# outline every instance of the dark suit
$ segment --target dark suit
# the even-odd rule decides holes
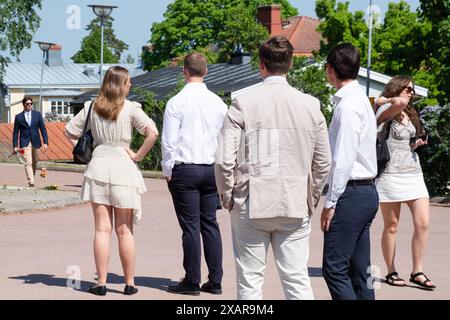
[[[25,168],[26,173],[29,185],[34,186],[36,170],[38,159],[37,149],[38,149],[42,146],[39,131],[41,132],[44,143],[48,145],[48,137],[43,118],[40,112],[32,110],[31,113],[31,122],[30,126],[26,120],[24,111],[16,116],[14,124],[13,139],[13,147],[16,149],[19,145],[21,149],[24,149],[24,159],[26,163]],[[20,145],[19,142],[19,132],[20,134]]]
[[[40,148],[42,144],[40,139],[39,130],[40,130],[43,138],[44,144],[48,144],[48,137],[43,118],[40,112],[32,110],[31,121],[31,126],[29,126],[26,120],[24,112],[19,113],[15,118],[13,136],[13,147],[15,148],[19,146],[20,148],[24,148],[28,146],[30,142],[34,148]],[[18,141],[19,131],[20,133],[20,147]]]

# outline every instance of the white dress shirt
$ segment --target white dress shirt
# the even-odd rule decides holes
[[[227,107],[220,97],[208,90],[204,83],[191,82],[186,85],[181,92],[167,102],[164,117],[162,133],[162,166],[164,176],[169,177],[172,175],[172,170],[176,162],[180,162],[194,164],[214,164],[214,156],[217,146],[217,136],[221,129],[227,112]]]
[[[31,126],[32,113],[31,110],[29,111],[24,111],[25,118],[27,123],[28,123],[29,126]]]
[[[349,83],[343,87],[335,94],[334,99],[336,106],[329,131],[330,142],[332,154],[332,165],[328,181],[329,188],[326,197],[325,208],[330,208],[334,207],[343,193],[349,180],[363,180],[376,178],[377,170],[376,143],[377,132],[376,119],[370,102],[356,80]]]

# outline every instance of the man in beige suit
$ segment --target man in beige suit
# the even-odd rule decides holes
[[[285,37],[275,36],[262,45],[259,51],[260,63],[260,72],[264,80],[263,84],[238,97],[233,101],[218,138],[215,166],[217,187],[224,207],[230,210],[233,244],[237,276],[237,299],[262,299],[262,290],[267,250],[271,244],[275,258],[286,299],[314,299],[309,279],[307,265],[309,253],[310,216],[314,213],[330,168],[330,149],[326,121],[320,110],[320,104],[318,100],[295,89],[288,84],[286,76],[292,64],[293,46]]]

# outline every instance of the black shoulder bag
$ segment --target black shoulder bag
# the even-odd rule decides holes
[[[85,164],[89,163],[92,157],[94,140],[92,135],[91,130],[87,130],[90,119],[91,112],[93,104],[93,102],[91,102],[88,113],[85,123],[83,133],[79,139],[73,151],[74,160],[78,163]]]
[[[390,122],[385,125],[387,126],[386,130],[386,134],[380,138],[380,135],[377,137],[376,144],[377,165],[378,169],[376,178],[377,178],[383,173],[387,166],[390,160],[390,155],[387,143],[387,139],[389,138],[390,134],[390,129],[392,124],[392,120],[387,120]]]

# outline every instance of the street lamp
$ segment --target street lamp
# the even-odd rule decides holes
[[[117,6],[101,5],[88,5],[88,7],[91,7],[93,11],[101,20],[101,50],[100,71],[100,85],[101,87],[103,76],[103,60],[104,34],[104,25],[105,19],[111,15],[112,11],[114,8],[118,8]]]
[[[44,70],[44,66],[46,54],[48,54],[49,49],[54,45],[54,43],[44,42],[39,41],[35,41],[39,46],[43,53],[42,63],[41,70],[40,90],[39,93],[39,110],[37,111],[43,112],[42,101],[42,90],[43,82]]]
[[[368,49],[368,56],[367,75],[366,93],[369,98],[370,90],[370,81],[371,61],[372,41],[373,21],[373,15],[372,8],[373,10],[372,4],[372,0],[370,0],[369,9],[369,30]]]

